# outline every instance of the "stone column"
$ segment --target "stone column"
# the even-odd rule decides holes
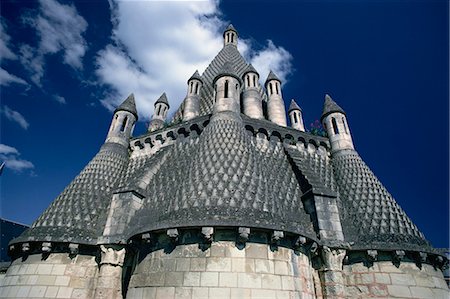
[[[342,249],[335,249],[324,246],[321,251],[323,262],[324,263],[320,274],[322,282],[322,286],[324,298],[342,299],[345,298],[345,283],[343,273],[343,261],[346,255],[346,250]]]
[[[101,252],[101,256],[99,276],[97,281],[97,285],[94,298],[99,299],[122,299],[122,269],[125,256],[125,249],[123,246],[113,245],[100,245]]]

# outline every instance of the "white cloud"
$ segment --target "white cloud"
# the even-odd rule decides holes
[[[53,99],[56,101],[61,104],[66,104],[66,102],[65,98],[59,95],[55,95],[54,94]]]
[[[23,116],[18,112],[11,109],[7,106],[5,105],[2,110],[1,112],[5,115],[7,119],[17,123],[18,124],[24,129],[28,129],[29,125],[29,124]]]
[[[4,21],[0,20],[0,61],[3,59],[8,59],[12,60],[17,59],[17,57],[12,51],[9,47],[10,40],[11,38],[6,32],[6,25],[2,22]]]
[[[1,68],[0,69],[0,85],[5,86],[7,86],[11,84],[11,83],[15,83],[24,85],[28,85],[28,84],[25,80],[7,72],[5,69]]]
[[[149,119],[153,112],[153,104],[163,92],[167,93],[172,112],[176,110],[186,95],[186,81],[197,69],[202,73],[223,45],[222,32],[227,22],[223,21],[221,12],[217,1],[124,1],[110,0],[113,28],[112,37],[115,42],[98,53],[97,62],[97,74],[101,83],[111,87],[111,92],[101,101],[104,106],[111,110],[118,105],[133,91],[140,115],[144,119]],[[259,62],[262,58],[272,54],[277,57],[270,57],[270,66],[282,80],[290,73],[291,64],[282,59],[291,59],[290,54],[282,48],[276,46],[269,40],[267,47],[260,52],[251,49],[251,44],[244,40],[240,40],[239,49],[244,56],[248,57],[250,62]],[[263,77],[265,68],[260,71]]]
[[[29,161],[22,159],[18,158],[20,154],[16,148],[4,144],[0,144],[0,163],[6,162],[5,163],[5,167],[6,167],[15,171],[20,172],[27,169],[33,169],[34,167],[33,163]]]
[[[33,72],[32,81],[39,86],[41,85],[41,80],[44,74],[45,56],[62,52],[64,63],[77,70],[82,70],[82,59],[87,49],[87,44],[82,35],[86,30],[88,25],[84,18],[79,15],[74,5],[69,5],[61,4],[53,0],[40,0],[40,7],[39,14],[33,18],[24,18],[25,22],[34,27],[40,39],[36,50],[27,45],[22,46],[20,50],[21,54],[21,61],[29,70]]]

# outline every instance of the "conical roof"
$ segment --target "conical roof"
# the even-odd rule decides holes
[[[256,73],[259,77],[259,74],[255,68],[254,68],[252,64],[249,64],[247,68],[244,72],[242,76],[242,77],[246,76],[244,75],[251,72],[254,73]]]
[[[225,30],[224,31],[223,35],[225,36],[225,33],[229,31],[234,31],[237,35],[238,33],[237,31],[232,24],[229,24]]]
[[[138,119],[138,115],[137,113],[134,95],[132,92],[122,103],[120,106],[115,109],[114,113],[116,113],[118,111],[127,111],[131,113]]]
[[[294,110],[297,110],[302,111],[302,110],[297,104],[294,99],[292,99],[289,107],[288,112],[289,113]]]
[[[194,79],[198,80],[202,82],[203,82],[203,81],[200,74],[199,73],[197,69],[192,76],[188,79],[188,82]]]
[[[280,82],[281,84],[281,80],[276,76],[272,70],[270,70],[269,74],[265,82],[265,84],[266,86],[268,82],[274,80],[276,80]]]
[[[324,104],[323,111],[321,118],[321,120],[328,115],[334,112],[339,112],[345,115],[345,111],[327,94],[325,96],[325,100]]]
[[[155,103],[155,105],[156,107],[156,104],[161,103],[163,103],[169,107],[170,107],[165,91],[158,99]]]
[[[220,77],[226,76],[230,76],[234,77],[241,82],[240,76],[238,76],[237,72],[234,66],[232,61],[226,61],[222,66],[219,71],[217,75],[215,77],[213,81],[213,85]]]

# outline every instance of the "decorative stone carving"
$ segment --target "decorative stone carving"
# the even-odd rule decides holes
[[[101,245],[100,244],[101,254],[101,258],[100,265],[107,264],[114,266],[123,266],[123,264],[125,256],[125,252],[126,252],[125,248],[122,248],[118,250],[111,246],[105,247],[107,246]]]
[[[313,242],[310,247],[309,249],[312,254],[316,254],[318,249],[318,244],[315,242]]]
[[[419,257],[421,262],[426,262],[428,255],[427,253],[423,252],[419,252]]]
[[[393,253],[394,257],[393,255],[394,260],[398,261],[398,262],[403,260],[405,256],[405,251],[403,250],[395,250]]]
[[[69,251],[71,255],[77,255],[79,251],[79,244],[71,243],[69,245]]]
[[[209,243],[213,241],[212,240],[214,232],[214,228],[212,227],[202,227],[201,232],[202,235],[205,241]]]
[[[52,246],[53,245],[49,242],[43,242],[42,245],[41,250],[46,253],[51,252]]]
[[[30,244],[28,243],[23,243],[22,246],[22,252],[23,252],[25,253],[30,251]]]
[[[306,245],[306,238],[302,236],[299,236],[295,241],[294,245],[297,247],[300,247],[304,245],[305,243]]]
[[[284,238],[284,232],[282,231],[273,231],[271,238],[272,245],[273,244],[278,244],[281,239]]]
[[[343,265],[343,261],[346,255],[346,250],[342,249],[333,249],[326,246],[324,246],[322,250],[322,258],[324,262],[324,266],[325,270],[341,270]]]
[[[175,229],[168,229],[166,233],[169,238],[170,238],[172,242],[176,242],[178,240],[179,234],[178,229],[174,228]]]
[[[149,233],[145,233],[141,235],[141,238],[144,243],[151,243],[152,239],[151,238],[151,234]]]
[[[250,233],[250,228],[244,227],[239,227],[238,230],[238,240],[240,243],[244,243],[248,241]]]
[[[376,250],[367,250],[367,258],[372,262],[377,260],[378,256],[378,251]]]

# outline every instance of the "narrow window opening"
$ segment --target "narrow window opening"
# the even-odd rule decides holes
[[[236,86],[236,92],[239,88],[239,85],[237,83]]]
[[[342,117],[342,122],[344,129],[345,133],[348,134],[348,132],[344,117]]]
[[[339,134],[339,131],[337,126],[336,119],[334,118],[332,118],[332,123],[334,134]]]
[[[256,87],[256,75],[254,75],[253,78],[253,86]]]
[[[297,114],[296,112],[293,113],[294,119],[294,123],[298,124],[296,123],[298,123]]]
[[[247,75],[247,87],[250,87],[250,77],[251,76]]]
[[[228,80],[225,81],[224,94],[224,98],[228,98]]]
[[[161,106],[159,104],[157,111],[157,115],[160,115],[161,110]]]
[[[231,34],[231,41],[233,44],[234,40],[234,34]]]
[[[193,82],[190,82],[190,88],[189,92],[192,93],[193,86]]]
[[[198,94],[199,85],[198,81],[195,86],[195,94]]]
[[[279,94],[279,88],[278,83],[275,83],[276,90],[276,94]]]
[[[128,117],[125,117],[122,123],[121,130],[121,132],[124,132],[125,130],[128,119]]]
[[[274,94],[273,93],[273,87],[271,82],[269,85],[270,91],[270,95]]]

